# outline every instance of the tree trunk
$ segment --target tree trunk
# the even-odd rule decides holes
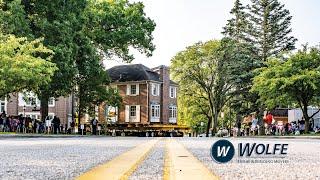
[[[309,122],[310,118],[308,114],[308,106],[306,105],[304,105],[302,110],[303,112],[303,116],[305,120],[305,128],[304,132],[307,133],[309,132]]]
[[[48,105],[49,97],[47,96],[41,96],[40,99],[41,104],[40,107],[41,121],[44,122],[46,117],[48,116]]]
[[[259,134],[257,135],[265,135],[265,130],[263,118],[264,113],[264,109],[263,111],[264,108],[260,108],[256,118],[258,118],[258,122],[259,128],[258,130]]]
[[[209,137],[209,132],[211,124],[212,118],[208,118],[208,121],[206,131],[206,137]]]
[[[214,122],[213,126],[213,130],[212,131],[214,135],[217,131],[217,129],[218,115],[219,114],[216,110],[213,117],[213,124]]]
[[[78,87],[77,92],[77,107],[78,117],[77,122],[78,120],[78,126],[75,128],[78,128],[78,133],[81,133],[82,132],[81,128],[82,110],[82,104],[81,100],[82,100],[81,96],[82,94],[81,87],[80,85],[76,86]]]
[[[237,136],[240,136],[241,134],[241,128],[242,118],[240,114],[238,113],[237,112],[236,118],[236,122],[237,124],[236,125],[238,129],[237,134]]]

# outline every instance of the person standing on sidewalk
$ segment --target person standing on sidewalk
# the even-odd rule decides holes
[[[58,132],[58,130],[60,126],[60,119],[56,116],[55,115],[52,121],[53,126],[54,130],[54,134],[57,134]]]
[[[96,133],[97,131],[98,120],[95,118],[94,119],[93,118],[91,122],[92,126],[92,134],[94,135],[98,134]]]
[[[3,120],[2,115],[1,113],[0,120],[0,132],[4,130],[4,118]]]

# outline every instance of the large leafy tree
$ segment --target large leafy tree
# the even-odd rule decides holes
[[[290,35],[292,30],[290,26],[292,17],[290,14],[289,10],[285,9],[283,4],[282,4],[277,0],[251,0],[250,13],[252,25],[249,29],[250,38],[250,42],[254,44],[256,47],[258,55],[262,61],[266,61],[268,57],[273,56],[277,56],[280,52],[285,51],[289,51],[295,49],[295,43],[297,39]]]
[[[44,37],[44,44],[48,47],[53,50],[55,54],[52,60],[56,64],[59,69],[54,75],[51,82],[48,86],[44,86],[37,92],[41,102],[41,114],[43,119],[47,115],[48,111],[48,100],[50,96],[58,97],[62,95],[67,95],[72,92],[75,85],[79,88],[79,97],[83,99],[81,110],[86,110],[89,105],[91,100],[96,102],[101,101],[101,97],[107,98],[107,95],[112,95],[107,90],[103,91],[101,87],[108,84],[107,80],[103,79],[107,75],[103,72],[102,58],[108,58],[118,56],[125,61],[130,62],[134,57],[128,52],[131,47],[137,49],[141,52],[150,55],[155,48],[151,42],[153,38],[151,33],[154,29],[155,25],[151,19],[146,17],[143,11],[144,7],[142,3],[130,3],[126,0],[103,1],[87,0],[72,0],[68,1],[62,0],[51,1],[43,0],[34,1],[20,0],[5,0],[1,6],[0,16],[1,20],[1,25],[6,28],[6,33],[10,33],[20,36],[25,36],[33,38]]]
[[[232,96],[231,94],[235,84],[234,67],[234,60],[228,51],[232,49],[229,40],[217,41],[213,40],[205,43],[198,43],[189,47],[185,50],[178,53],[172,60],[171,71],[174,78],[180,85],[180,94],[179,98],[185,99],[185,102],[190,99],[199,107],[195,112],[202,113],[207,119],[207,126],[206,130],[207,136],[211,125],[213,122],[213,132],[215,133],[217,129],[219,114],[226,103]],[[180,107],[189,106],[189,104],[180,104]]]
[[[112,88],[107,88],[104,86],[110,83],[102,64],[102,58],[111,58],[116,56],[129,63],[134,57],[129,51],[131,47],[136,49],[150,56],[154,48],[152,41],[153,38],[152,33],[155,27],[154,23],[150,18],[146,17],[143,11],[144,7],[142,3],[130,3],[125,0],[119,0],[117,1],[89,1],[82,16],[83,29],[77,33],[75,39],[77,46],[77,54],[75,60],[78,71],[78,75],[75,79],[78,87],[78,96],[80,100],[79,105],[79,116],[92,108],[92,106],[97,105],[103,101],[107,101],[112,104],[118,104],[118,101],[110,101],[110,99],[119,100],[119,98],[112,98],[117,96]]]
[[[306,125],[305,131],[308,133],[309,121],[316,113],[312,115],[308,115],[308,106],[312,105],[316,106],[318,102],[320,94],[320,51],[316,48],[312,48],[308,51],[307,48],[300,50],[295,54],[291,55],[287,60],[272,58],[265,64],[268,66],[258,69],[259,75],[254,78],[254,84],[252,90],[259,94],[261,102],[271,109],[280,105],[293,105],[297,104],[302,110]]]
[[[41,102],[41,114],[43,119],[48,115],[48,101],[50,97],[57,97],[69,94],[73,86],[73,79],[76,73],[76,69],[74,61],[75,51],[75,43],[73,42],[74,34],[81,29],[77,17],[82,12],[85,7],[86,2],[82,0],[74,0],[66,1],[60,0],[52,1],[40,0],[36,1],[22,0],[4,0],[1,6],[0,14],[1,20],[1,25],[3,28],[5,33],[11,33],[21,37],[40,38],[44,38],[43,44],[55,52],[51,62],[55,63],[59,70],[55,72],[51,82],[47,85],[42,87],[36,92]]]
[[[50,82],[55,70],[57,70],[55,64],[50,62],[53,52],[42,44],[40,38],[32,41],[28,41],[27,38],[17,38],[12,35],[6,35],[0,34],[0,97],[6,96],[10,93],[18,92],[22,90],[28,90],[37,91],[41,86],[45,86]]]

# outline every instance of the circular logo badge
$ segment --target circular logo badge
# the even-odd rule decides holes
[[[230,141],[226,140],[218,140],[212,145],[211,150],[211,155],[214,160],[218,163],[225,163],[230,161],[233,157],[235,153],[235,149],[233,145]]]

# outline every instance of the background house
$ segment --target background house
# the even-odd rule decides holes
[[[132,65],[124,65],[116,66],[108,70],[107,71],[112,81],[111,86],[116,87],[116,88],[123,99],[123,104],[117,111],[116,117],[117,123],[122,124],[134,123],[141,124],[177,124],[177,99],[178,85],[170,80],[169,68],[166,66],[161,66],[151,69],[141,64],[134,64]],[[109,117],[104,116],[107,109],[102,107],[100,109],[99,116],[100,122]]]

